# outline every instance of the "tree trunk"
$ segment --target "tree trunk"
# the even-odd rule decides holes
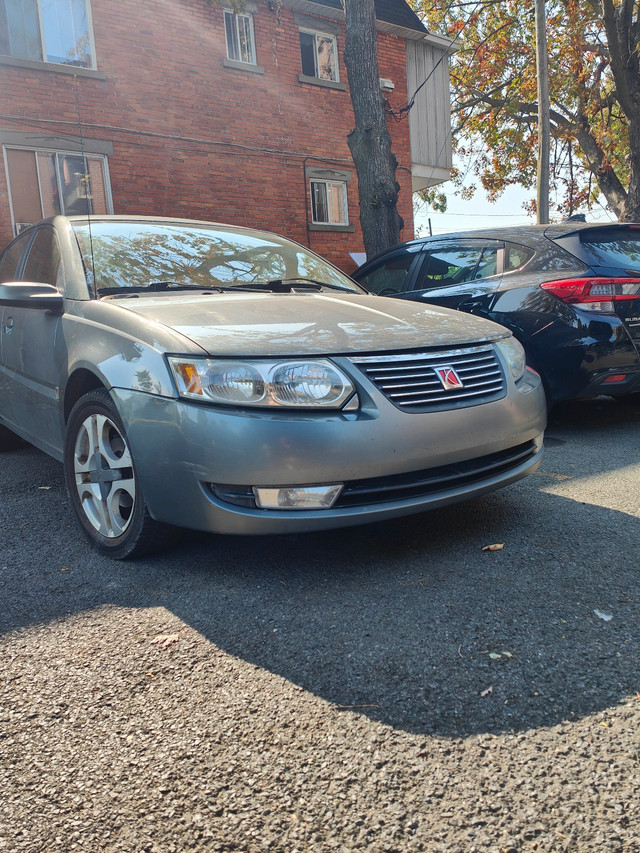
[[[396,180],[397,161],[391,150],[391,140],[386,123],[384,99],[380,89],[374,4],[373,0],[343,0],[346,20],[346,33],[344,59],[349,77],[349,85],[356,126],[347,137],[358,178],[360,219],[365,249],[368,258],[400,241],[400,231],[404,224],[397,210],[397,203],[399,186]]]

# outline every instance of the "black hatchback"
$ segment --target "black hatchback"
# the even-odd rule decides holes
[[[559,224],[474,231],[418,239],[396,246],[365,263],[352,275],[357,281],[376,294],[432,303],[487,317],[511,329],[524,346],[529,364],[541,374],[549,402],[604,394],[618,397],[640,391],[640,224],[591,225],[571,222]]]

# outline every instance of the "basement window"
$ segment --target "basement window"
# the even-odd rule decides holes
[[[348,216],[346,183],[340,181],[310,180],[312,212],[312,220],[314,224],[335,225],[348,225]]]

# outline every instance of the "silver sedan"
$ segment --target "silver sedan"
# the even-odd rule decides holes
[[[506,329],[491,322],[449,310],[370,295],[333,266],[300,245],[270,233],[196,221],[111,216],[107,217],[53,217],[23,231],[0,256],[0,450],[26,440],[63,462],[70,501],[82,528],[96,548],[118,559],[146,553],[167,543],[176,527],[235,534],[294,533],[386,519],[469,498],[508,484],[535,470],[541,460],[546,411],[539,375],[526,366],[522,347]]]

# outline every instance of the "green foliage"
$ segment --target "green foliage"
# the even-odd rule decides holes
[[[509,184],[535,188],[537,149],[537,99],[534,0],[481,0],[474,2],[443,0],[413,0],[412,4],[430,30],[456,39],[457,52],[451,62],[452,106],[455,151],[466,168],[456,179],[459,192],[464,196],[478,179],[490,200],[496,200]],[[556,212],[563,215],[592,207],[601,191],[614,211],[620,215],[620,192],[616,196],[609,185],[620,183],[624,195],[630,183],[630,169],[640,169],[640,164],[629,157],[629,131],[633,116],[621,109],[602,10],[607,5],[587,0],[549,0],[546,5],[552,138],[551,189]],[[619,0],[607,0],[614,16],[630,15],[628,32],[637,33],[638,3],[622,8]]]

